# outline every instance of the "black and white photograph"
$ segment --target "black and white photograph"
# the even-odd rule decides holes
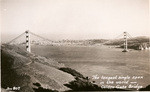
[[[0,88],[1,92],[72,92],[81,91],[85,92],[118,91],[150,91],[150,15],[150,0],[0,0],[0,43],[1,47]]]

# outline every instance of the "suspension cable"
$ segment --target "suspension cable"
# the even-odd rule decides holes
[[[40,38],[51,42],[52,41],[48,39],[38,35],[31,32],[30,31],[31,34]]]
[[[116,39],[122,36],[123,34],[122,32],[121,34],[114,38],[115,39]]]
[[[128,32],[127,33],[127,34],[129,38],[133,38]]]
[[[8,44],[12,43],[14,41],[19,38],[23,35],[25,34],[25,32],[23,33],[12,40],[6,43]]]

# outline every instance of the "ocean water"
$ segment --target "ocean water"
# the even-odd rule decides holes
[[[84,75],[90,77],[92,80],[92,76],[94,76],[95,75],[100,77],[101,78],[103,76],[109,77],[118,76],[127,76],[131,77],[136,76],[143,76],[143,78],[141,79],[131,79],[130,82],[132,81],[134,82],[136,81],[138,85],[142,85],[144,87],[150,84],[150,77],[149,79],[150,73],[150,54],[149,56],[150,51],[148,50],[139,51],[137,50],[132,50],[126,53],[122,52],[122,49],[118,48],[112,48],[105,46],[32,46],[32,52],[38,55],[40,55],[48,58],[52,58],[59,62],[63,63],[67,66],[72,68],[78,71]],[[96,80],[97,85],[102,80]],[[104,80],[105,82],[107,81],[105,80]],[[93,79],[94,80],[95,82],[95,79]]]

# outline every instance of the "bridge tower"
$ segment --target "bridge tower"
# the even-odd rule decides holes
[[[31,52],[30,39],[30,34],[28,29],[26,32],[25,30],[26,38],[26,50],[29,52]]]
[[[127,40],[127,32],[125,32],[123,33],[124,37],[124,50],[121,52],[128,52],[128,48],[126,47],[128,47]]]

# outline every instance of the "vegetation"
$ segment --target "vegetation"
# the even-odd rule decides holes
[[[76,77],[84,79],[86,78],[81,74],[75,70],[70,68],[64,67],[63,68],[59,68],[59,70],[61,70],[70,74],[75,77]]]
[[[34,85],[39,88],[34,88],[32,89],[36,92],[59,92],[56,90],[46,89],[42,87],[41,86],[39,83],[33,83],[33,85]]]
[[[150,85],[146,86],[148,87],[142,88],[138,91],[150,91]]]

